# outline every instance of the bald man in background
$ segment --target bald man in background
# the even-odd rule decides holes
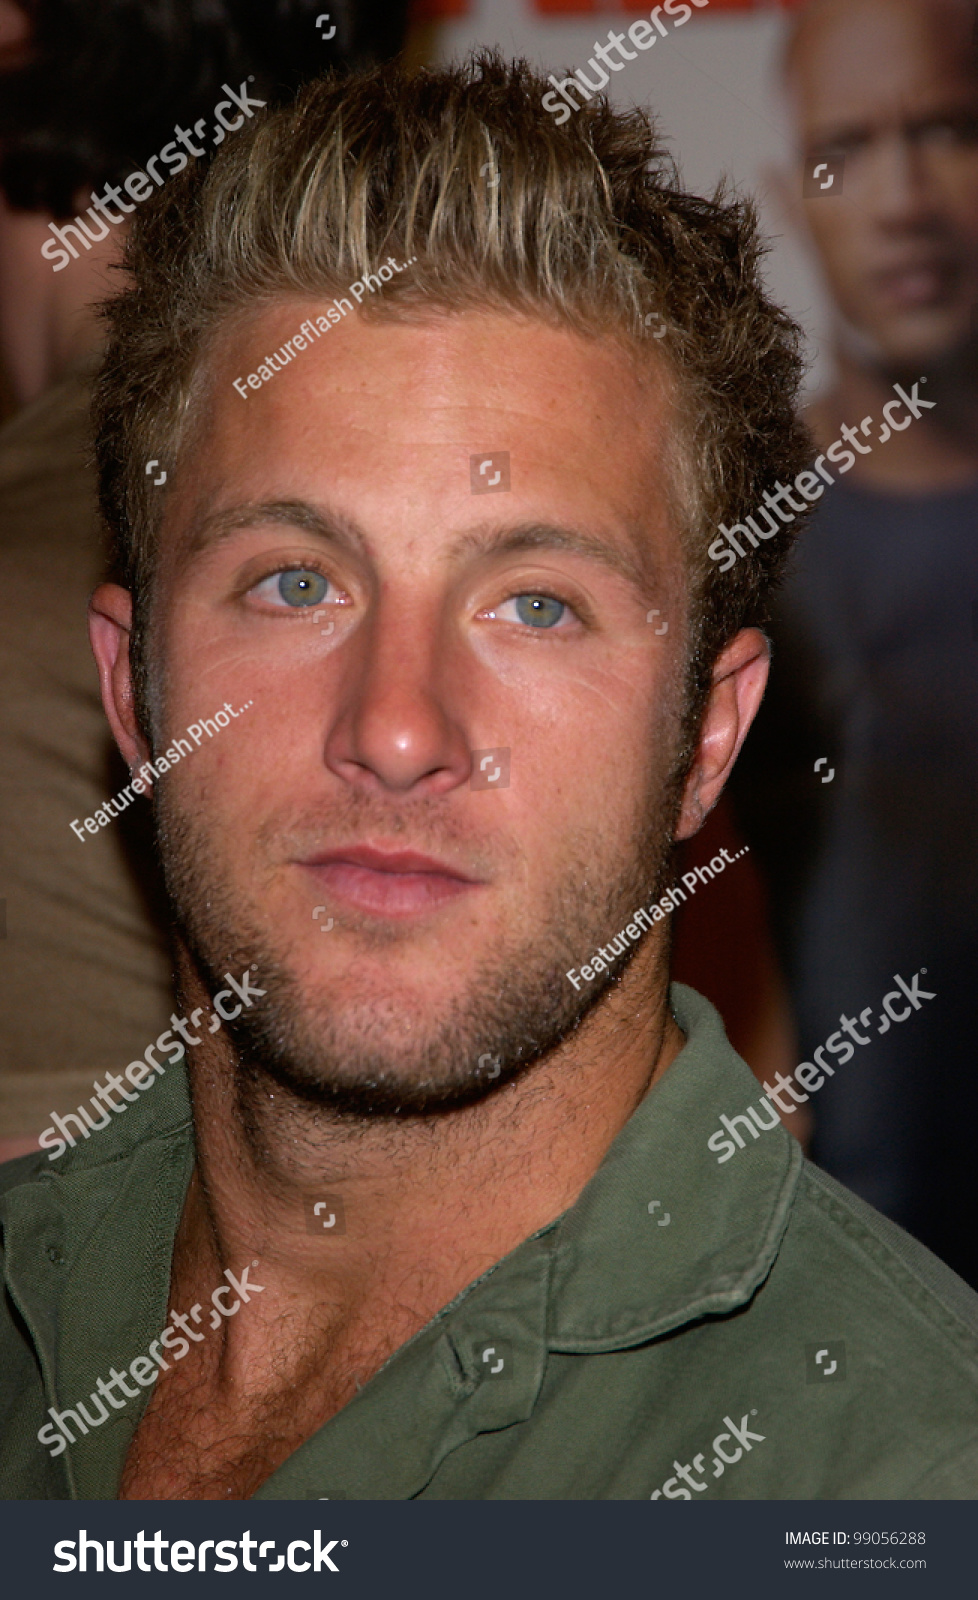
[[[902,1021],[881,1029],[872,1020],[853,1056],[816,1095],[814,1158],[978,1286],[978,1168],[972,1149],[978,1120],[976,937],[978,930],[978,348],[978,85],[974,5],[960,0],[817,0],[794,19],[783,63],[797,145],[784,195],[813,247],[833,304],[834,381],[808,414],[820,452],[851,428],[858,443],[835,466],[778,607],[771,689],[742,759],[736,796],[740,818],[769,879],[776,935],[796,1008],[801,1054],[807,1059],[845,1015],[878,1010],[895,977],[923,970],[930,999],[906,1006]],[[891,413],[900,426],[884,436],[883,410],[897,383],[923,404]],[[834,182],[803,199],[803,180],[821,163]]]

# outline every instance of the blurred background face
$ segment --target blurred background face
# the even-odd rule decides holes
[[[329,12],[316,0],[39,0],[0,0],[0,416],[36,398],[78,359],[100,343],[102,331],[91,307],[119,286],[118,275],[106,276],[123,244],[128,214],[119,213],[109,236],[56,272],[39,252],[50,239],[47,225],[83,215],[106,183],[121,184],[174,138],[175,127],[193,130],[202,117],[206,135],[200,160],[213,154],[214,107],[226,98],[222,85],[250,82],[250,96],[271,106],[289,99],[300,85],[328,70],[367,64],[397,54],[405,39],[408,0],[334,0]],[[103,223],[95,222],[97,242]]]
[[[978,297],[978,78],[976,74],[975,7],[952,0],[829,0],[813,8],[798,34],[789,69],[788,86],[797,123],[799,153],[806,163],[845,154],[842,195],[803,201],[805,218],[839,312],[870,344],[877,361],[898,367],[942,357],[968,341]]]
[[[13,0],[0,0],[0,72],[21,64],[28,48],[30,35],[30,24],[25,10]]]

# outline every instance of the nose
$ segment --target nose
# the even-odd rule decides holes
[[[372,616],[364,621],[345,651],[347,661],[340,708],[327,737],[325,758],[328,769],[363,792],[440,796],[468,782],[472,770],[469,743],[458,709],[459,680],[458,642],[448,637],[438,618],[419,607],[412,610],[389,599],[378,604]]]

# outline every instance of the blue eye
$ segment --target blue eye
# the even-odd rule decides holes
[[[322,574],[310,569],[293,569],[276,574],[278,594],[288,606],[297,607],[313,606],[322,603],[328,587],[328,581]]]
[[[564,603],[545,595],[527,594],[515,597],[513,602],[519,621],[536,629],[549,629],[561,622],[568,609]]]
[[[254,586],[251,592],[263,600],[283,609],[302,609],[316,606],[337,599],[329,579],[315,569],[298,567],[272,573]]]

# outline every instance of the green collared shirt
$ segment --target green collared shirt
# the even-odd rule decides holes
[[[713,1006],[689,989],[674,984],[670,1003],[689,1042],[630,1119],[576,1203],[558,1220],[527,1240],[445,1308],[264,1483],[255,1499],[755,1499],[974,1498],[978,1493],[978,1297],[922,1247],[803,1159],[797,1144],[779,1125],[719,1164],[706,1145],[719,1117],[756,1097],[756,1081],[728,1044]],[[50,1415],[88,1401],[97,1381],[145,1354],[165,1323],[173,1241],[194,1159],[186,1081],[178,1066],[105,1129],[52,1163],[41,1153],[0,1169],[6,1296],[0,1324],[0,1497],[113,1499],[148,1389],[54,1458],[36,1436]]]

